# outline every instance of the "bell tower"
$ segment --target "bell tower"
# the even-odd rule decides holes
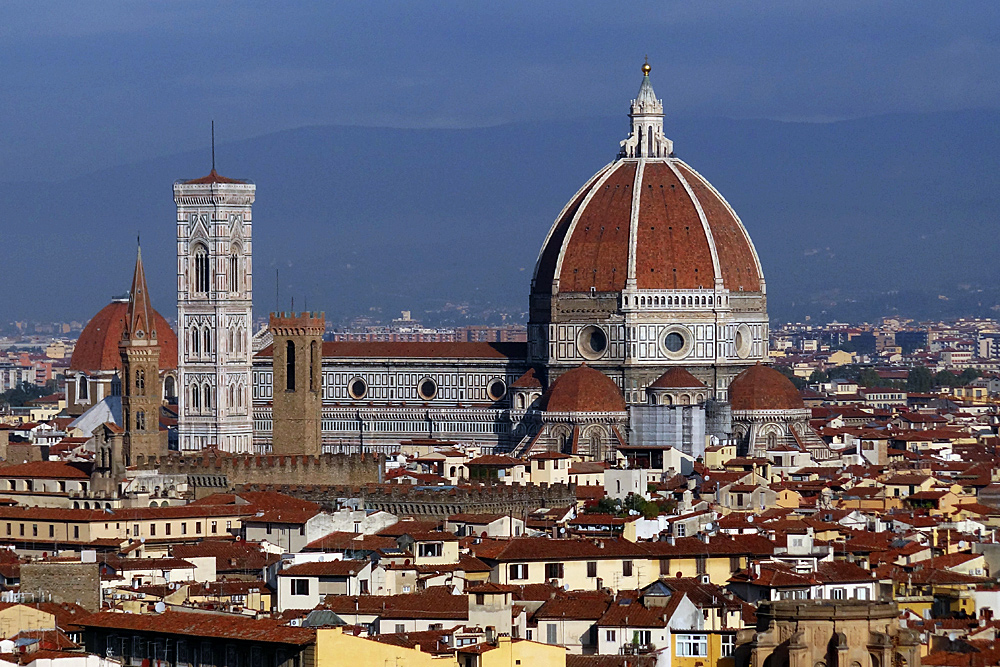
[[[321,426],[322,396],[322,338],[325,328],[324,313],[303,312],[299,313],[271,313],[269,325],[273,340],[273,410],[272,453],[279,455],[320,455],[322,451]]]
[[[173,189],[177,212],[177,277],[179,413],[178,438],[180,451],[195,451],[210,447],[237,453],[252,451],[253,425],[250,400],[252,312],[252,207],[255,197],[255,185],[250,181],[227,178],[218,174],[213,166],[211,173],[203,178],[175,182]]]
[[[137,252],[135,270],[129,296],[125,325],[119,347],[122,365],[121,385],[122,417],[124,430],[123,448],[126,465],[131,465],[139,457],[159,456],[167,451],[166,432],[161,433],[159,427],[161,396],[159,369],[160,349],[152,307],[149,299],[140,248]]]

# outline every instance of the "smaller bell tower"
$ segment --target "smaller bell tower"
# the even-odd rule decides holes
[[[159,369],[160,349],[153,312],[149,299],[140,248],[137,253],[137,259],[126,314],[126,320],[119,347],[122,365],[121,385],[122,389],[123,451],[127,466],[134,464],[138,457],[160,456],[167,451],[166,432],[161,433],[159,427],[161,400]]]
[[[273,366],[272,453],[279,455],[304,455],[319,456],[322,452],[321,422],[322,412],[322,339],[325,328],[325,314],[311,312],[293,313],[270,313],[269,328],[273,338]]]

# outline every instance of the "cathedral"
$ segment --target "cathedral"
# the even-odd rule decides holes
[[[394,451],[402,442],[436,440],[478,444],[484,451],[522,456],[548,450],[599,460],[632,459],[654,465],[671,446],[692,457],[701,456],[707,443],[735,442],[744,454],[763,455],[778,448],[813,449],[822,459],[822,442],[808,427],[808,412],[788,379],[767,366],[768,326],[765,279],[757,253],[741,220],[719,192],[692,167],[675,155],[673,143],[665,134],[663,104],[654,93],[646,63],[639,90],[629,109],[630,130],[611,162],[596,172],[569,200],[552,225],[537,257],[530,290],[527,343],[324,342],[322,313],[272,313],[269,329],[252,335],[252,182],[222,177],[213,169],[208,176],[174,183],[177,237],[177,334],[145,303],[159,336],[158,366],[142,362],[158,379],[161,396],[177,398],[176,448],[185,453],[211,448],[234,453],[318,454],[324,451]],[[131,334],[129,301],[115,301],[99,313],[83,332],[71,362],[69,404],[81,420],[99,405],[123,426],[121,390],[138,355],[119,351],[119,341]]]

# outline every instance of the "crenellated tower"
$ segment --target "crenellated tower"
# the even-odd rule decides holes
[[[322,450],[321,427],[322,399],[322,338],[325,328],[324,313],[287,313],[271,313],[269,327],[273,340],[273,418],[272,453],[280,455],[320,455]]]
[[[209,175],[198,179],[175,182],[173,189],[177,212],[178,370],[180,388],[178,436],[180,451],[194,451],[211,447],[230,452],[251,452],[253,429],[250,394],[252,311],[252,207],[255,197],[255,186],[251,181],[231,179],[219,175],[213,168]]]

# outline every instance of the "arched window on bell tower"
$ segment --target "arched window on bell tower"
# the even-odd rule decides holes
[[[240,291],[239,260],[239,254],[238,249],[234,249],[230,254],[229,263],[229,291],[232,293],[236,293]]]
[[[313,340],[310,344],[310,391],[318,391],[317,382],[318,376],[317,371],[317,367],[319,363],[319,354],[317,341]]]
[[[137,369],[135,373],[135,394],[140,396],[144,395],[145,383],[145,374],[144,369]]]
[[[295,353],[296,355],[295,344],[292,340],[286,341],[286,391],[296,391],[295,365]]]
[[[194,273],[194,292],[201,295],[207,295],[210,288],[209,258],[207,248],[201,244],[196,244],[193,255]]]

